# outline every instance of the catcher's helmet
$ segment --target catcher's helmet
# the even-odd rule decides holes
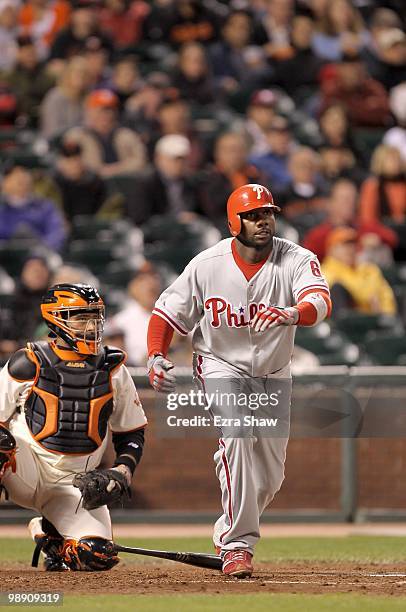
[[[43,298],[41,306],[41,313],[47,324],[54,334],[62,339],[75,351],[81,354],[97,354],[100,348],[104,326],[104,303],[97,290],[93,286],[82,284],[59,284],[51,287]],[[84,315],[82,318],[71,319],[75,315]]]
[[[281,209],[274,203],[272,193],[265,187],[258,184],[246,184],[236,189],[230,196],[227,202],[227,212],[229,228],[232,235],[237,237],[240,233],[242,228],[240,214],[246,212],[265,207],[270,207],[279,212]]]

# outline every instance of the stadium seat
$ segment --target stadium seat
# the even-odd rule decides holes
[[[374,364],[383,366],[398,365],[406,365],[406,337],[405,333],[382,331],[377,332],[370,332],[364,342],[364,348],[369,358]]]
[[[147,260],[154,262],[167,264],[179,274],[180,274],[188,263],[198,252],[195,242],[190,240],[188,241],[184,241],[177,245],[161,242],[153,244],[146,244],[144,253]]]
[[[169,215],[161,216],[158,215],[154,216],[146,223],[142,227],[145,243],[152,243],[158,241],[162,241],[179,244],[182,241],[190,237],[190,231],[187,225],[180,223],[176,218]]]
[[[38,242],[35,240],[22,238],[13,240],[0,244],[0,265],[13,277],[17,277],[20,273],[24,262],[33,249],[38,246]]]
[[[131,224],[125,220],[113,221],[92,216],[84,215],[79,215],[72,218],[71,239],[76,240],[103,239],[117,237],[122,237],[128,234],[131,229]]]
[[[401,285],[406,286],[406,264],[402,263],[398,263],[388,268],[384,268],[382,271],[386,279],[391,286],[395,285]]]
[[[336,329],[343,333],[353,342],[357,344],[363,343],[366,336],[370,331],[383,330],[391,328],[399,323],[396,317],[374,314],[366,314],[352,311],[341,314],[334,322],[335,329]]]
[[[359,350],[357,346],[349,341],[349,339],[341,332],[332,329],[326,321],[315,327],[298,327],[296,335],[296,344],[315,354],[320,360],[321,365],[354,365],[358,362],[359,356]]]
[[[108,264],[115,259],[119,259],[119,254],[117,251],[118,246],[115,240],[75,240],[70,243],[67,258],[74,263],[82,264],[89,268],[96,275],[102,274]]]
[[[104,271],[103,276],[101,280],[103,285],[107,285],[114,288],[125,288],[137,272],[137,267],[130,267],[123,265],[122,261],[114,261],[109,263]]]

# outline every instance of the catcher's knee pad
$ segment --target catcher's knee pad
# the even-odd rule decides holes
[[[64,560],[72,570],[93,571],[104,571],[113,568],[119,561],[113,542],[104,538],[93,537],[91,536],[82,538],[78,541],[66,540],[64,548]]]
[[[14,437],[8,429],[2,425],[0,425],[0,480],[3,475],[8,467],[12,468],[14,473],[16,469],[15,459],[16,447],[16,441]]]

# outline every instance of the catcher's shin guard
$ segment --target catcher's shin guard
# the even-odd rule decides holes
[[[113,568],[119,561],[113,542],[104,538],[93,537],[92,536],[82,538],[77,541],[66,539],[63,552],[64,560],[72,570],[93,571],[104,571]]]
[[[14,437],[8,429],[2,425],[0,425],[0,481],[5,472],[7,468],[11,467],[12,471],[15,472],[16,468],[15,458],[16,450],[16,441]]]
[[[36,543],[36,547],[33,554],[32,563],[32,567],[37,567],[40,553],[44,555],[44,569],[47,571],[68,571],[71,569],[65,561],[63,557],[64,539],[52,524],[45,518],[41,519],[38,516],[30,521],[29,529]]]

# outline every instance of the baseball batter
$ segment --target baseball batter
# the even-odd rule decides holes
[[[283,390],[280,400],[282,407],[289,411],[291,383],[290,364],[297,325],[313,326],[329,316],[331,305],[328,286],[320,271],[319,262],[313,253],[287,240],[275,237],[275,212],[281,211],[274,203],[270,191],[262,185],[248,183],[234,191],[227,202],[228,223],[233,238],[226,239],[196,256],[172,285],[161,294],[154,308],[148,331],[149,373],[151,384],[158,391],[167,393],[174,390],[176,382],[172,369],[173,365],[166,357],[174,330],[183,336],[193,331],[194,373],[207,394],[220,391],[255,393],[260,389],[270,397]],[[251,429],[247,435],[238,429],[234,435],[223,431],[214,457],[217,475],[221,486],[223,513],[215,524],[213,538],[216,550],[222,554],[224,574],[243,578],[251,575],[254,547],[259,538],[259,518],[282,485],[288,433],[286,428],[282,436],[261,435]],[[211,405],[212,416],[234,415],[238,406]]]
[[[96,289],[87,285],[62,284],[52,287],[44,297],[41,308],[42,314],[51,331],[52,342],[33,342],[14,354],[0,373],[0,483],[15,504],[37,511],[41,516],[30,521],[30,531],[37,544],[37,556],[42,548],[46,571],[85,570],[108,570],[119,561],[111,543],[112,533],[110,515],[106,504],[120,499],[128,493],[133,473],[142,456],[146,419],[131,377],[124,364],[125,354],[118,349],[101,345],[104,320],[104,304]],[[110,470],[97,470],[106,447],[108,426],[111,430],[117,458]]]

